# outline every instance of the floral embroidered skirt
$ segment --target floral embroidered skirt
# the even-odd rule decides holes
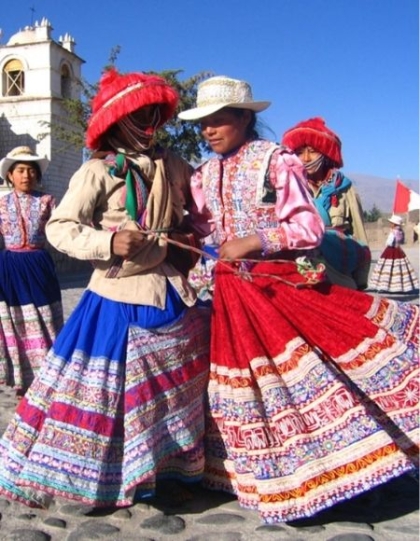
[[[0,383],[15,387],[18,390],[24,390],[28,388],[63,324],[63,314],[60,288],[53,261],[48,252],[44,250],[24,251],[1,250],[0,255]]]
[[[194,307],[186,310],[176,321],[158,328],[145,330],[136,324],[138,307],[105,299],[87,290],[56,341],[0,441],[0,494],[33,506],[45,506],[53,495],[99,507],[131,505],[135,499],[154,494],[157,479],[175,477],[185,481],[197,481],[202,476],[204,465],[203,435],[204,431],[204,398],[208,375],[208,349],[209,343],[208,310]]]
[[[373,270],[371,278],[369,282],[369,288],[373,290],[394,293],[407,293],[415,291],[419,288],[419,283],[414,269],[404,251],[399,247],[387,247],[382,253]]]
[[[226,265],[217,265],[211,339],[208,427],[206,431],[206,487],[234,493],[243,507],[257,510],[265,523],[276,523],[310,516],[337,503],[355,496],[418,467],[419,411],[418,306],[401,304],[337,286],[322,284],[309,288],[298,288],[290,284],[303,281],[292,263],[258,263],[248,275],[240,276]]]

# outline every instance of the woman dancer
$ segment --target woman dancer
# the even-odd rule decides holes
[[[207,311],[195,307],[195,295],[181,271],[169,260],[167,235],[182,226],[186,207],[190,199],[189,179],[192,168],[180,158],[154,145],[154,134],[174,113],[179,98],[175,90],[162,78],[141,73],[120,74],[113,69],[104,75],[94,100],[86,137],[87,146],[97,152],[97,157],[85,162],[71,179],[68,190],[47,226],[47,237],[55,247],[71,256],[92,261],[95,269],[85,292],[63,329],[0,441],[0,494],[33,506],[46,506],[53,495],[98,507],[128,506],[138,499],[161,493],[176,497],[185,487],[161,485],[165,480],[198,481],[203,473],[204,394],[208,376],[208,342]]]
[[[320,248],[327,266],[327,273],[331,282],[348,287],[361,290],[366,288],[370,269],[371,255],[364,226],[362,205],[351,180],[340,171],[343,163],[340,138],[327,126],[322,118],[316,117],[301,122],[284,133],[282,143],[294,151],[304,164],[308,180],[308,184],[316,206],[324,222],[326,229]]]
[[[254,101],[250,87],[246,82],[226,77],[215,77],[203,82],[198,88],[197,107],[179,114],[182,119],[200,122],[203,135],[217,155],[196,169],[192,182],[196,214],[218,242],[220,261],[216,266],[211,335],[208,429],[206,435],[206,486],[236,494],[241,505],[258,511],[264,522],[273,523],[307,517],[418,467],[418,307],[396,303],[322,281],[324,268],[311,260],[311,250],[322,241],[323,227],[306,187],[302,164],[290,151],[260,138],[255,129],[256,113],[265,109],[269,102]]]
[[[14,387],[18,396],[22,396],[28,388],[63,324],[63,313],[60,287],[52,258],[46,249],[45,227],[55,205],[54,197],[40,191],[38,187],[50,161],[39,156],[29,147],[21,146],[13,149],[0,161],[0,174],[12,187],[12,191],[0,199],[0,234],[3,248],[0,252],[0,383]]]
[[[403,219],[399,216],[393,214],[389,220],[391,226],[391,230],[386,241],[386,247],[377,262],[373,270],[369,283],[369,288],[374,291],[392,293],[411,293],[419,288],[417,276],[411,264],[401,246],[404,237],[402,229]]]

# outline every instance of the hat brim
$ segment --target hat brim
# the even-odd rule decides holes
[[[11,166],[15,163],[32,162],[36,162],[39,166],[41,171],[41,175],[44,174],[49,164],[49,158],[41,158],[37,156],[21,154],[21,155],[14,157],[7,157],[7,156],[0,161],[0,177],[7,181],[7,175]]]
[[[222,103],[210,105],[202,107],[198,107],[179,113],[178,117],[183,120],[198,120],[206,117],[224,108],[229,107],[241,109],[246,109],[251,110],[255,112],[260,112],[268,108],[272,103],[268,101],[261,101],[257,102],[253,102],[237,103],[238,102],[230,103]]]
[[[391,219],[387,219],[387,221],[395,225],[402,226],[402,221],[400,222],[395,221]]]

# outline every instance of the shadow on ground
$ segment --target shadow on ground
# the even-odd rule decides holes
[[[188,491],[191,498],[187,499],[174,493],[172,485],[168,489],[168,493],[164,495],[164,483],[162,483],[162,489],[161,496],[156,496],[152,498],[146,498],[133,505],[147,505],[167,515],[180,514],[200,514],[215,508],[217,508],[226,503],[237,500],[235,496],[221,492],[207,490],[203,488],[198,484],[188,485]],[[114,507],[106,508],[86,508],[84,510],[84,515],[92,517],[100,517],[113,515],[118,509]]]
[[[355,498],[346,502],[338,504],[310,518],[289,522],[289,526],[302,527],[320,525],[337,522],[376,523],[395,519],[406,515],[419,509],[419,486],[418,479],[410,475],[405,475],[400,477]]]
[[[353,499],[336,505],[310,518],[287,522],[289,526],[299,528],[318,526],[332,523],[343,522],[368,523],[372,524],[391,520],[402,517],[419,509],[419,482],[413,475],[405,475]],[[192,495],[192,500],[177,502],[177,498],[155,498],[142,501],[141,505],[146,504],[166,515],[183,514],[200,514],[219,507],[223,504],[236,501],[234,496],[221,492],[207,490],[198,486],[187,486]],[[93,509],[85,514],[88,516],[105,516],[115,514],[116,508],[110,509]]]

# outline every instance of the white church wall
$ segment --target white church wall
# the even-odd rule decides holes
[[[6,44],[0,44],[0,158],[13,148],[22,145],[30,145],[39,155],[47,156],[51,161],[42,181],[41,189],[53,195],[59,203],[67,188],[70,178],[83,161],[83,150],[74,148],[53,137],[48,126],[56,123],[65,124],[66,116],[62,106],[63,98],[70,97],[76,100],[80,95],[80,85],[82,60],[75,52],[75,41],[68,33],[57,41],[52,38],[52,25],[47,19],[43,19],[40,23],[36,22],[33,26],[27,27],[13,35]],[[19,60],[24,70],[24,92],[16,96],[6,95],[4,69],[8,62],[14,59]],[[76,272],[87,269],[86,262],[79,262],[51,249],[52,254],[59,272]],[[11,190],[4,182],[0,187],[0,196]],[[63,73],[67,73],[69,77],[63,77]]]
[[[6,45],[0,45],[0,70],[3,74],[3,67],[12,59],[20,60],[24,70],[24,92],[18,96],[6,96],[3,86],[5,78],[0,76],[0,151],[2,156],[16,146],[28,144],[41,155],[46,155],[51,161],[43,183],[44,188],[60,200],[68,185],[69,178],[82,162],[83,158],[82,149],[75,149],[52,137],[49,126],[55,123],[65,124],[65,113],[61,104],[63,97],[63,65],[69,76],[66,87],[67,97],[78,98],[80,94],[81,67],[83,60],[74,53],[74,39],[67,34],[57,42],[52,39],[52,25],[45,18],[39,23],[25,28],[11,37]]]

